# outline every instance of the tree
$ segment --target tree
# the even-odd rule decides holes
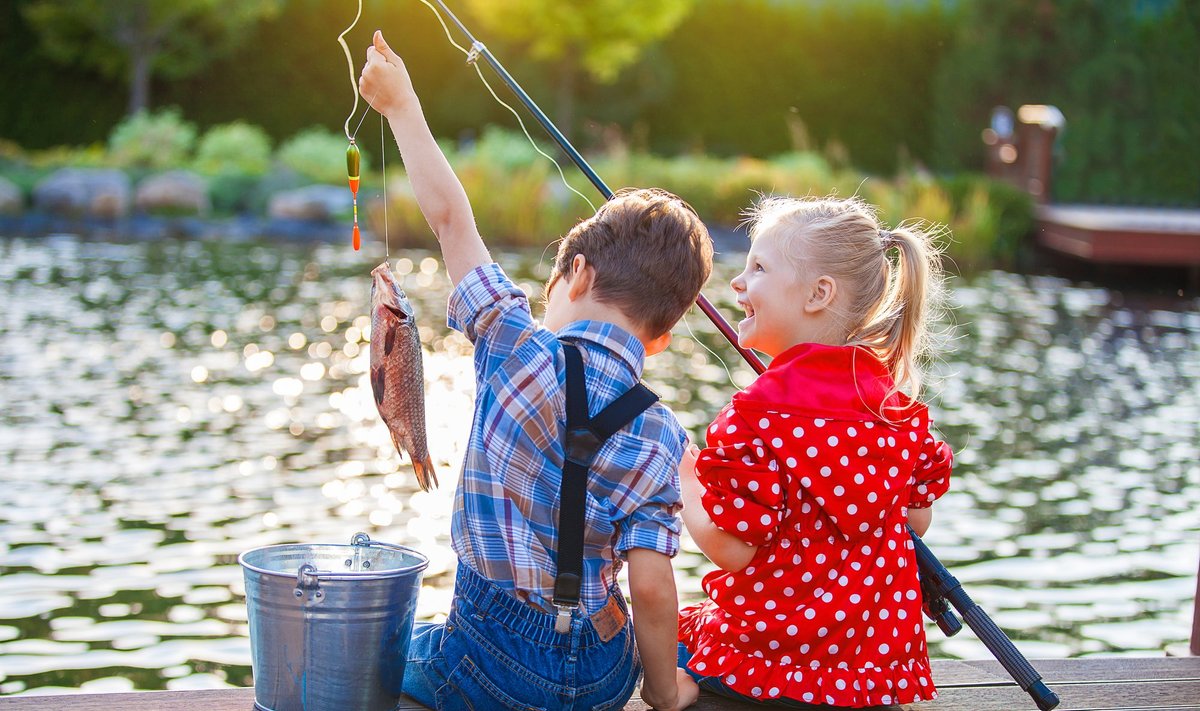
[[[660,0],[631,3],[624,0],[575,0],[569,3],[558,0],[468,0],[473,14],[490,33],[500,38],[528,45],[532,58],[557,63],[556,117],[564,132],[569,132],[574,119],[574,103],[576,84],[581,69],[601,83],[613,82],[623,69],[634,62],[648,45],[670,33],[686,16],[693,6],[693,0]]]
[[[283,0],[31,0],[23,9],[26,20],[37,32],[47,53],[56,61],[93,67],[108,77],[126,76],[129,88],[128,112],[132,114],[150,108],[150,80],[155,74],[170,78],[187,76],[239,44],[260,19],[276,15]]]

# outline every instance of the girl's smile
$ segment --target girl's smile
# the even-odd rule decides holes
[[[834,281],[828,276],[809,276],[810,269],[813,264],[807,243],[802,239],[786,241],[780,237],[778,226],[764,230],[755,238],[747,255],[746,269],[730,282],[745,317],[738,324],[738,338],[740,346],[755,349],[773,358],[794,345],[807,342],[838,344],[844,342],[845,333],[838,333],[832,322],[830,308],[836,293]]]

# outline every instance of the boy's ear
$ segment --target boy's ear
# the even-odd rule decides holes
[[[669,331],[653,339],[644,342],[647,357],[660,353],[666,350],[670,344],[672,339],[672,333]]]
[[[570,272],[570,278],[567,284],[568,290],[567,294],[569,299],[573,301],[588,292],[593,285],[595,273],[593,268],[587,264],[586,257],[581,254],[576,254],[572,261]]]
[[[804,305],[804,312],[809,313],[817,313],[830,307],[837,293],[837,285],[835,280],[827,275],[821,275],[813,282],[809,295]]]

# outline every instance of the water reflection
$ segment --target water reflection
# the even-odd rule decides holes
[[[367,377],[369,261],[342,247],[197,243],[109,244],[56,238],[0,242],[0,333],[4,356],[0,361],[0,574],[0,693],[212,687],[249,684],[249,653],[238,552],[281,542],[347,542],[354,531],[417,547],[432,558],[419,613],[429,618],[447,610],[452,560],[447,541],[453,486],[465,442],[473,388],[469,342],[443,325],[448,282],[435,255],[413,252],[392,261],[422,321],[431,453],[444,488],[423,494],[376,414]],[[1047,278],[990,273],[956,285],[955,338],[936,367],[934,414],[942,432],[960,452],[954,487],[939,505],[929,544],[1030,657],[1130,652],[1154,654],[1187,636],[1200,535],[1200,315],[1196,303],[1132,304],[1115,293]],[[649,361],[647,379],[696,435],[751,372],[698,312],[677,329],[674,349]],[[536,295],[547,269],[533,253],[500,256],[525,291]],[[689,542],[677,563],[680,588],[693,600],[708,565]],[[948,641],[932,631],[934,655],[986,658],[987,652],[968,631]],[[737,271],[735,255],[720,267],[708,294],[725,313],[734,313],[724,282]]]

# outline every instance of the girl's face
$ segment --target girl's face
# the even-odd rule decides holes
[[[803,309],[811,285],[804,280],[793,264],[807,262],[806,246],[800,239],[787,246],[778,236],[777,230],[769,228],[754,240],[748,253],[745,270],[731,281],[731,285],[746,316],[738,325],[739,344],[745,348],[753,348],[773,358],[793,345],[811,340],[809,320]],[[793,253],[790,257],[785,253],[784,249],[791,249]]]

